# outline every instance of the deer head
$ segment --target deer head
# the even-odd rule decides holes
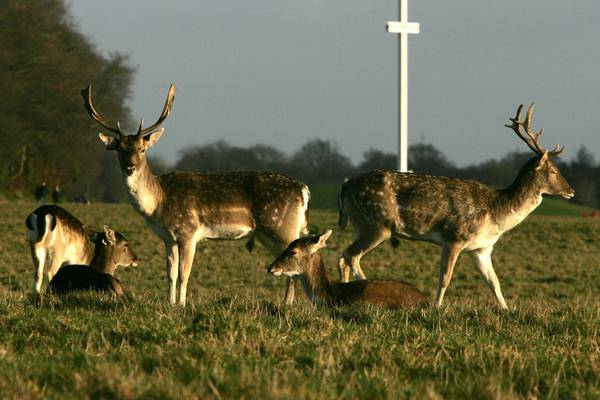
[[[512,129],[528,146],[537,156],[528,163],[531,165],[530,172],[533,176],[534,180],[540,187],[543,193],[554,195],[558,195],[568,199],[574,196],[574,191],[560,172],[552,157],[561,153],[565,148],[557,144],[550,152],[540,145],[539,141],[544,131],[543,127],[538,133],[531,130],[531,122],[535,104],[531,104],[527,111],[525,120],[521,122],[521,114],[523,107],[522,103],[518,108],[515,118],[509,118],[512,124],[506,124],[505,126]],[[524,132],[520,131],[523,127]]]
[[[95,244],[95,251],[96,255],[106,261],[104,264],[109,268],[113,268],[113,271],[102,271],[113,274],[112,273],[117,266],[129,266],[136,267],[140,261],[136,255],[131,249],[127,240],[122,234],[113,230],[109,226],[104,226],[103,232],[98,232],[94,235],[93,240]]]
[[[319,235],[311,235],[297,239],[290,243],[286,250],[271,263],[267,269],[268,272],[276,276],[284,275],[291,276],[299,275],[305,273],[311,264],[311,256],[322,248],[326,246],[326,241],[333,232],[329,230],[324,233]]]
[[[98,135],[108,150],[117,150],[121,169],[124,174],[131,176],[140,171],[146,164],[146,150],[156,144],[162,135],[164,128],[159,128],[162,123],[167,117],[171,111],[174,99],[176,88],[174,84],[171,84],[164,107],[160,116],[156,122],[147,128],[143,128],[143,119],[141,120],[136,134],[130,135],[126,135],[121,128],[118,121],[114,127],[108,124],[105,120],[95,109],[92,102],[92,87],[90,83],[81,93],[84,100],[84,106],[91,117],[100,125],[108,130],[107,134],[101,133]]]

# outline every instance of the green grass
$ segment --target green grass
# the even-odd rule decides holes
[[[298,287],[298,302],[290,308],[281,305],[285,280],[268,275],[264,268],[271,258],[260,245],[249,255],[240,241],[216,241],[201,244],[197,252],[188,290],[189,305],[184,309],[167,305],[163,246],[129,205],[65,206],[94,228],[106,223],[125,234],[143,262],[139,267],[117,271],[131,298],[117,301],[89,293],[61,299],[46,297],[40,302],[29,294],[33,285],[31,262],[24,235],[24,218],[35,204],[3,202],[0,234],[0,397],[5,398],[267,398],[558,398],[598,398],[600,394],[600,256],[600,221],[575,218],[533,216],[499,240],[493,258],[510,310],[502,313],[468,257],[460,257],[442,310],[432,308],[390,311],[369,307],[341,307],[329,310],[312,307]],[[439,247],[405,240],[395,251],[386,243],[363,259],[363,269],[370,278],[396,278],[411,281],[433,299],[437,283]],[[334,233],[324,254],[330,276],[336,275],[336,259],[351,239],[351,229],[341,235]],[[316,209],[310,214],[313,230],[336,226],[336,212]]]
[[[575,217],[582,217],[584,213],[590,214],[592,210],[591,208],[582,206],[566,200],[558,198],[545,197],[541,205],[534,211],[534,215],[552,216]]]
[[[311,197],[311,208],[322,209],[326,209],[337,210],[338,206],[338,199],[337,201],[340,185],[329,184],[325,185],[310,185]]]

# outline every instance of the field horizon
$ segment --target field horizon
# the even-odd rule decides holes
[[[64,204],[65,208],[94,229],[106,224],[125,234],[135,252],[144,260],[138,268],[122,268],[116,272],[130,296],[120,301],[94,294],[78,294],[62,298],[46,296],[40,302],[33,294],[33,270],[25,235],[24,219],[36,203],[0,201],[6,216],[0,225],[0,321],[0,392],[3,398],[236,398],[457,398],[596,398],[600,396],[600,303],[600,270],[599,266],[600,220],[574,217],[534,215],[499,240],[492,258],[510,309],[502,312],[468,255],[460,257],[442,308],[387,310],[363,305],[325,309],[312,306],[298,285],[295,305],[283,307],[284,280],[267,274],[264,267],[273,259],[260,244],[251,254],[244,249],[244,241],[209,241],[199,245],[188,287],[188,304],[185,308],[168,306],[163,245],[128,204]],[[396,250],[385,243],[363,259],[363,270],[369,278],[404,279],[418,286],[433,302],[437,281],[438,246],[404,240]],[[341,234],[335,230],[323,252],[330,279],[337,279],[336,259],[351,240],[351,228]],[[311,213],[311,231],[321,231],[336,226],[337,214],[334,210],[315,208]]]

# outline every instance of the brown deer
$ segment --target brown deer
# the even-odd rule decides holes
[[[107,135],[101,133],[100,138],[108,150],[117,150],[120,165],[128,190],[130,202],[165,244],[167,256],[167,274],[169,286],[169,298],[171,305],[176,302],[177,285],[179,285],[179,304],[185,305],[187,285],[197,244],[202,239],[237,239],[250,236],[247,247],[250,251],[256,237],[273,255],[277,255],[293,240],[307,232],[310,192],[305,184],[274,172],[229,172],[209,174],[176,171],[160,176],[153,175],[146,158],[146,150],[157,143],[164,130],[160,125],[170,113],[174,98],[175,86],[171,85],[163,110],[156,123],[144,129],[142,119],[136,134],[126,136],[117,121],[116,126],[109,125],[92,106],[91,84],[82,93],[86,109],[92,118],[111,133]],[[293,280],[289,280],[285,298],[288,304],[293,302],[294,294]]]
[[[104,225],[104,230],[89,236],[94,244],[94,255],[89,265],[68,265],[61,268],[50,282],[48,290],[54,294],[64,294],[72,292],[85,290],[103,292],[122,297],[124,291],[119,280],[113,276],[117,266],[137,266],[139,260],[135,254],[130,248],[127,239],[121,234]]]
[[[96,233],[87,229],[79,220],[66,210],[56,205],[44,205],[39,207],[26,217],[27,237],[29,242],[32,259],[34,266],[34,283],[36,292],[41,294],[42,288],[44,268],[48,259],[49,265],[47,273],[48,281],[51,281],[61,266],[68,264],[82,264],[86,265],[90,263],[94,254],[94,249],[87,238],[90,233]]]
[[[408,283],[400,281],[378,280],[361,280],[345,283],[336,282],[330,284],[324,264],[320,249],[326,246],[326,242],[333,231],[329,230],[323,234],[306,236],[293,241],[282,254],[277,257],[270,265],[266,271],[276,276],[285,275],[299,278],[309,299],[315,304],[328,306],[358,303],[366,303],[394,308],[427,302],[426,297],[415,287]]]
[[[358,279],[366,279],[359,262],[361,258],[388,238],[395,241],[399,238],[427,241],[440,245],[442,250],[436,305],[441,305],[452,275],[455,262],[463,249],[470,253],[501,307],[507,308],[491,259],[492,248],[502,234],[523,221],[541,202],[543,194],[558,195],[568,199],[574,196],[574,191],[563,177],[552,158],[564,150],[559,144],[549,152],[538,143],[544,129],[537,132],[531,132],[531,121],[534,108],[532,104],[527,111],[525,121],[521,122],[522,105],[518,108],[516,116],[508,126],[537,154],[523,166],[514,182],[505,189],[497,190],[474,181],[452,178],[420,175],[393,171],[377,171],[353,178],[342,185],[339,199],[340,229],[343,229],[349,219],[354,227],[355,238],[339,260],[340,280],[349,281],[350,266]]]

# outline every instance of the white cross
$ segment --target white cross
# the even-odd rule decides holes
[[[407,86],[408,52],[407,53],[408,34],[416,34],[420,32],[420,24],[408,22],[408,13],[407,0],[400,0],[400,22],[393,21],[387,22],[387,31],[391,33],[396,33],[400,35],[399,46],[399,139],[399,157],[398,168],[400,172],[407,172],[408,141],[407,140],[407,107],[408,103]]]

